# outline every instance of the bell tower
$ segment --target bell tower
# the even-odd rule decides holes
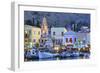
[[[43,17],[43,19],[41,27],[41,37],[40,41],[42,45],[44,45],[48,38],[48,26],[47,22],[46,17]]]
[[[48,26],[47,22],[46,17],[43,17],[43,19],[41,27],[41,34],[44,35],[48,35]]]

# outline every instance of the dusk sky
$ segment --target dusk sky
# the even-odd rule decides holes
[[[44,16],[46,17],[49,28],[50,26],[53,27],[63,27],[67,26],[68,28],[68,26],[72,27],[73,24],[78,24],[78,28],[83,27],[81,26],[86,26],[90,28],[90,14],[78,13],[68,13],[54,12],[47,12],[33,11],[24,11],[24,20],[26,24],[28,20],[29,21],[32,23],[33,23],[33,21],[32,16],[34,19],[34,25],[37,25],[37,21],[39,21],[39,24],[41,24]]]

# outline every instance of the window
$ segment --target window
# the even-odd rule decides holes
[[[25,42],[28,42],[27,38],[26,40],[25,38]]]
[[[62,37],[64,34],[64,32],[61,32]]]
[[[68,38],[66,38],[66,42],[68,43]]]
[[[40,38],[38,41],[40,42]]]
[[[33,42],[36,42],[35,38],[34,40],[33,38]]]
[[[25,34],[25,38],[28,38],[28,34]]]
[[[45,32],[44,34],[46,35],[48,33]]]
[[[24,37],[27,38],[28,38],[28,31],[24,31]]]
[[[53,35],[55,35],[55,32],[53,32]]]
[[[33,33],[35,34],[35,30]]]
[[[40,35],[40,31],[39,30],[38,35]]]
[[[70,41],[71,44],[72,42],[72,38],[71,37],[69,41]]]
[[[43,44],[43,39],[42,42]]]
[[[76,42],[76,38],[74,38],[75,43]]]
[[[29,34],[31,34],[31,30],[29,30]]]

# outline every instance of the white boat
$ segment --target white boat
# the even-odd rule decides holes
[[[54,54],[47,52],[40,52],[40,50],[38,54],[40,59],[45,58],[49,58],[54,57],[58,54]]]

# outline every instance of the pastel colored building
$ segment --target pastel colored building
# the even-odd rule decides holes
[[[64,33],[63,40],[63,45],[70,46],[68,47],[72,46],[73,48],[73,46],[77,40],[77,36],[75,32],[73,31],[68,31]]]
[[[24,41],[25,46],[29,46],[27,47],[32,48],[33,45],[37,43],[39,43],[41,35],[41,29],[37,27],[28,25],[24,25],[24,39],[25,43]]]
[[[33,25],[32,30],[32,43],[35,44],[40,42],[41,34],[41,29],[37,27],[34,27]]]
[[[24,48],[27,49],[31,48],[33,46],[30,46],[30,45],[32,41],[32,26],[28,25],[24,25]]]
[[[84,44],[89,44],[90,42],[90,33],[83,33],[77,32],[76,34],[78,38],[82,43],[82,44],[86,45]]]
[[[56,44],[62,44],[63,40],[64,33],[68,31],[63,27],[52,27],[51,30],[51,38],[55,39]]]
[[[72,31],[71,30],[67,32],[64,33],[64,37],[63,37],[63,45],[67,46],[67,47],[72,48],[75,47],[75,48],[81,48],[84,47],[85,45],[90,44],[90,33],[79,33],[79,32],[74,32],[74,31]],[[77,44],[77,45],[76,44]],[[76,45],[76,46],[75,46]]]

